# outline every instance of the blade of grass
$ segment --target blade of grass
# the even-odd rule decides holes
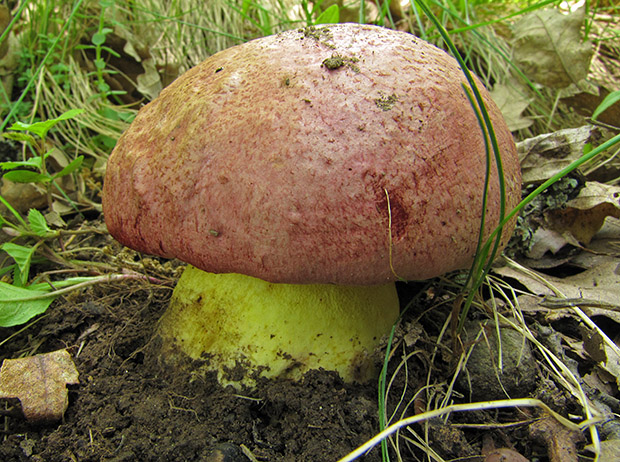
[[[27,95],[35,80],[37,80],[43,69],[47,61],[50,57],[66,31],[76,15],[84,0],[76,0],[69,16],[51,45],[43,59],[42,59],[33,75],[29,80],[18,99],[12,105],[8,114],[0,125],[0,132],[5,130],[6,126],[15,115],[20,105]]]
[[[531,398],[516,399],[462,404],[454,404],[443,408],[430,411],[411,417],[402,420],[392,425],[346,456],[338,460],[338,462],[351,462],[367,452],[379,443],[402,428],[417,423],[439,417],[456,412],[479,411],[483,410],[513,408],[524,407],[536,407],[541,409],[547,414],[553,417],[564,426],[574,431],[580,432],[585,429],[597,424],[599,419],[584,420],[578,424],[576,424],[566,419],[552,410],[540,400]]]
[[[474,105],[484,123],[483,136],[490,141],[498,175],[499,183],[500,207],[498,220],[499,224],[499,232],[494,235],[494,246],[482,246],[471,268],[467,283],[470,287],[465,286],[471,293],[482,284],[490,263],[484,268],[484,262],[491,262],[497,252],[501,238],[501,230],[505,222],[506,193],[503,175],[503,165],[499,148],[492,123],[474,79],[444,27],[439,22],[437,18],[422,0],[416,0],[421,9],[437,29],[451,53],[458,62],[469,86],[468,90],[472,92]],[[464,311],[466,312],[474,297],[467,297]],[[464,321],[464,315],[458,325],[460,330]],[[485,210],[482,209],[482,216],[484,221]],[[490,162],[487,162],[487,167],[490,168]],[[487,170],[487,178],[491,172]],[[486,179],[484,185],[489,186]],[[487,189],[483,194],[487,195]]]
[[[458,28],[450,29],[449,34],[460,34],[464,32],[471,31],[483,27],[503,22],[514,18],[518,16],[532,12],[551,4],[557,4],[558,0],[547,0],[530,5],[520,10],[501,17],[473,24]],[[464,21],[460,16],[455,14],[454,18],[460,21]]]
[[[503,226],[513,218],[528,204],[536,197],[546,189],[584,164],[613,146],[620,143],[620,133],[597,147],[588,152],[563,169],[539,186],[527,196],[511,211],[507,213],[500,225]],[[485,246],[489,245],[489,242],[495,238],[499,232],[500,226],[498,226],[491,234],[485,243]]]

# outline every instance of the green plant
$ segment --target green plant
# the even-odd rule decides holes
[[[76,230],[52,229],[40,210],[30,209],[26,219],[1,195],[0,202],[10,212],[8,216],[0,214],[0,225],[4,234],[9,236],[11,240],[0,245],[0,249],[6,253],[0,272],[0,277],[12,273],[11,282],[0,281],[0,326],[5,327],[23,324],[35,316],[44,312],[55,298],[70,291],[91,285],[118,280],[149,278],[136,273],[118,274],[104,272],[115,269],[107,265],[68,259],[63,254],[70,255],[66,252],[56,252],[51,244],[55,241],[62,243],[64,239],[83,234],[94,234],[94,229]],[[48,170],[47,161],[55,148],[47,149],[46,137],[49,131],[59,123],[73,118],[84,112],[78,109],[68,111],[56,118],[30,124],[18,122],[9,127],[14,131],[2,134],[7,138],[22,142],[27,146],[29,155],[22,160],[0,162],[0,169],[9,170],[3,177],[13,182],[41,184],[45,187],[50,211],[52,209],[52,187],[72,203],[57,181],[62,177],[79,173],[85,156],[78,156],[55,174]],[[61,271],[100,273],[95,276],[73,277],[52,281],[49,274],[41,272],[31,279],[31,268],[33,264],[51,262],[66,269]]]
[[[56,118],[31,124],[20,122],[14,123],[10,128],[14,132],[6,132],[2,135],[6,138],[25,143],[30,150],[31,156],[19,161],[10,161],[0,162],[0,170],[11,170],[4,174],[2,178],[19,183],[37,183],[45,186],[48,204],[51,208],[52,202],[52,187],[59,191],[67,200],[71,202],[57,182],[58,179],[71,174],[79,170],[84,159],[82,155],[78,156],[58,172],[53,174],[48,171],[47,160],[54,150],[46,148],[46,137],[50,129],[60,122],[73,118],[82,113],[82,109],[75,109],[66,112]]]
[[[116,58],[121,58],[121,55],[116,52],[113,48],[105,45],[108,35],[113,32],[112,28],[106,26],[106,15],[115,7],[115,0],[99,0],[100,10],[97,29],[92,36],[91,41],[92,45],[80,45],[75,49],[84,50],[94,50],[95,56],[93,63],[96,70],[86,75],[94,75],[98,92],[98,96],[104,100],[111,97],[115,98],[126,93],[124,90],[112,90],[110,86],[106,81],[105,77],[119,73],[119,72],[108,68],[107,62],[104,58],[104,52]]]
[[[269,7],[269,2],[265,2],[250,0],[243,0],[240,8],[230,2],[231,8],[238,13],[243,20],[253,25],[260,33],[263,36],[271,35],[287,28],[291,28],[299,25],[310,26],[321,24],[327,24],[338,23],[340,19],[340,8],[338,4],[333,4],[323,9],[324,0],[320,0],[316,2],[310,2],[307,0],[301,0],[299,4],[299,12],[295,13],[288,11],[292,8],[280,0],[273,2]]]
[[[339,22],[340,16],[340,9],[338,4],[333,4],[322,10],[323,0],[312,3],[311,8],[309,4],[306,0],[302,0],[301,5],[305,15],[306,26],[309,26],[321,24],[334,24]]]
[[[116,26],[116,0],[88,3],[81,0],[56,0],[52,2],[23,2],[16,14],[24,24],[12,31],[14,20],[8,27],[5,35],[11,33],[15,36],[13,52],[18,56],[17,68],[12,69],[15,79],[13,92],[16,96],[11,101],[11,95],[6,94],[2,105],[6,108],[0,130],[4,130],[17,120],[32,122],[45,118],[53,118],[73,108],[83,108],[84,112],[81,125],[71,121],[55,131],[52,137],[57,143],[73,147],[87,158],[94,157],[86,162],[97,162],[102,165],[118,137],[135,114],[135,110],[119,104],[118,97],[125,92],[108,87],[106,79],[118,72],[110,67],[109,57],[114,55],[114,50],[107,44],[112,25]],[[92,59],[82,51],[92,52]]]
[[[28,21],[29,29],[26,36],[33,40],[24,40],[25,46],[22,50],[22,58],[27,61],[28,65],[21,76],[22,80],[22,89],[19,98],[10,105],[10,110],[0,126],[0,130],[4,130],[10,121],[19,113],[24,111],[23,104],[27,102],[32,90],[44,69],[58,61],[62,62],[68,46],[66,33],[70,28],[77,13],[82,4],[83,0],[76,0],[66,18],[60,22],[58,14],[52,14],[53,6],[48,4],[42,5],[35,5],[33,10],[28,12],[40,20]],[[56,67],[56,71],[62,71],[63,67]]]
[[[3,232],[12,238],[10,242],[6,242],[0,246],[1,250],[7,254],[0,269],[0,277],[12,272],[11,283],[4,280],[0,281],[0,327],[9,327],[23,324],[38,315],[44,313],[56,298],[67,293],[93,285],[117,281],[142,280],[158,284],[164,281],[127,270],[121,273],[115,273],[115,268],[108,264],[90,261],[70,259],[65,257],[75,252],[66,251],[57,252],[52,247],[52,242],[58,242],[62,249],[64,241],[80,235],[92,235],[99,232],[92,228],[73,230],[51,229],[42,213],[35,209],[30,209],[26,220],[0,195],[0,201],[14,217],[15,223],[0,214],[0,224]],[[33,263],[53,263],[63,269],[46,272],[38,271],[35,277],[31,279],[31,267]],[[81,273],[82,271],[90,275],[51,280],[55,274]],[[23,242],[18,245],[15,241]]]
[[[1,250],[7,254],[0,269],[0,277],[12,272],[11,282],[0,281],[0,327],[8,327],[23,324],[39,314],[44,313],[53,301],[59,296],[92,285],[124,280],[143,280],[155,283],[162,283],[158,279],[130,271],[125,271],[120,274],[114,273],[115,268],[107,264],[89,261],[69,259],[64,256],[73,253],[68,251],[58,252],[53,249],[51,244],[56,241],[63,247],[64,240],[81,235],[92,235],[98,231],[92,228],[73,230],[51,229],[42,213],[35,209],[30,209],[26,220],[0,195],[0,201],[14,217],[14,222],[0,215],[0,224],[3,232],[12,238],[10,242],[6,242],[0,246]],[[31,267],[33,263],[51,263],[64,269],[38,273],[31,279]],[[89,276],[81,276],[52,280],[54,274],[80,273],[85,271]],[[14,241],[22,241],[20,245]]]

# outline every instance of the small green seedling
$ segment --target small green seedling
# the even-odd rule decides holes
[[[100,0],[99,5],[101,9],[99,16],[99,21],[97,30],[93,35],[91,39],[91,44],[77,45],[76,50],[91,50],[95,53],[94,64],[95,70],[87,75],[94,76],[96,80],[96,86],[99,93],[95,96],[105,100],[109,98],[115,99],[116,103],[122,104],[119,96],[127,93],[123,90],[112,90],[105,77],[118,74],[118,71],[107,68],[107,62],[105,54],[118,59],[122,59],[120,54],[111,47],[105,45],[109,41],[107,36],[115,31],[110,27],[106,27],[107,18],[114,16],[115,0]]]
[[[34,208],[30,210],[26,219],[7,201],[0,195],[0,201],[12,215],[12,220],[0,214],[0,225],[5,234],[11,236],[13,240],[20,239],[25,242],[17,243],[12,241],[4,243],[0,247],[15,263],[0,267],[0,276],[12,272],[12,283],[0,282],[0,326],[9,326],[19,324],[44,311],[54,299],[53,289],[67,285],[66,281],[53,285],[43,283],[29,284],[31,264],[36,257],[37,250],[48,240],[59,237],[60,231],[51,229],[42,213]],[[46,162],[52,151],[45,151],[45,140],[49,131],[58,123],[76,116],[84,111],[76,109],[65,112],[57,118],[31,124],[18,122],[9,128],[15,131],[2,134],[5,138],[23,142],[30,148],[33,156],[20,161],[10,161],[0,162],[0,169],[9,171],[2,176],[12,182],[27,183],[41,183],[47,188],[48,200],[51,204],[51,185],[62,191],[55,180],[79,170],[82,164],[83,156],[78,156],[60,171],[52,175],[47,169]]]
[[[51,194],[52,186],[65,195],[56,181],[60,178],[76,172],[81,168],[84,156],[78,156],[61,170],[53,175],[48,171],[46,161],[51,154],[53,150],[45,150],[45,139],[50,129],[60,122],[73,118],[82,113],[83,109],[74,109],[66,112],[54,119],[32,123],[15,122],[10,128],[11,132],[6,132],[1,135],[5,138],[25,143],[31,149],[32,157],[19,161],[10,161],[0,162],[0,168],[8,172],[3,175],[4,178],[13,182],[24,183],[38,183],[45,186],[48,197],[48,202],[51,206]]]
[[[20,245],[13,242],[7,242],[1,245],[0,248],[5,252],[14,260],[15,264],[0,269],[0,276],[13,270],[13,284],[20,287],[26,286],[29,278],[30,267],[32,259],[38,247],[47,239],[58,237],[59,232],[50,229],[43,215],[37,209],[31,209],[28,214],[28,222],[24,221],[14,209],[3,200],[3,202],[16,217],[20,217],[18,226],[0,217],[0,222],[6,234],[22,237],[33,237],[37,238],[37,242],[31,246]]]

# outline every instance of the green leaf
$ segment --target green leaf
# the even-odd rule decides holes
[[[51,179],[47,176],[39,173],[26,170],[16,170],[6,173],[3,177],[11,181],[21,183],[38,183],[49,182]]]
[[[339,22],[339,7],[337,4],[333,4],[322,12],[317,18],[314,24],[335,24]]]
[[[28,159],[28,160],[24,161],[12,161],[0,162],[0,167],[4,170],[9,170],[22,167],[31,167],[40,170],[42,166],[42,158],[39,156]]]
[[[106,39],[106,34],[102,33],[95,33],[92,38],[92,43],[96,46],[100,46],[105,43]]]
[[[106,63],[103,59],[99,58],[94,60],[95,68],[99,70],[101,70],[105,69],[106,65]]]
[[[9,273],[15,269],[17,265],[16,264],[13,264],[0,268],[0,277],[4,276],[4,275]]]
[[[58,296],[54,289],[58,290],[89,281],[97,280],[97,277],[75,277],[59,281],[55,281],[52,286],[47,283],[41,283],[33,284],[27,287],[19,287],[4,282],[0,282],[0,327],[8,327],[23,324],[35,316],[46,311],[53,300]]]
[[[2,244],[1,247],[9,256],[13,258],[18,267],[20,280],[15,282],[20,286],[24,286],[27,284],[32,257],[35,251],[35,247],[26,247],[10,242]]]
[[[41,138],[45,137],[50,129],[59,122],[62,121],[73,118],[83,112],[83,109],[72,109],[62,114],[57,118],[44,121],[36,122],[31,124],[20,122],[15,122],[9,129],[20,131],[29,131],[37,135]]]
[[[24,287],[18,287],[4,282],[0,282],[0,326],[7,327],[23,324],[32,318],[46,311],[50,304],[56,297],[50,293],[49,297],[33,300],[21,300],[25,298],[30,298],[34,296],[45,296],[50,290],[36,290],[32,288]]]
[[[103,82],[101,82],[101,83],[97,85],[98,89],[101,92],[99,93],[105,94],[109,92],[110,88],[110,87],[107,83]]]
[[[121,112],[116,110],[111,107],[106,106],[96,111],[102,116],[114,121],[119,120],[129,123],[131,123],[135,117],[135,113]],[[116,137],[112,146],[113,148],[116,143]]]
[[[99,134],[101,135],[96,135],[91,139],[95,144],[95,145],[100,147],[109,152],[114,148],[117,141],[117,139],[109,136]]]
[[[94,34],[91,41],[95,46],[99,47],[105,43],[107,34],[111,33],[113,30],[109,28],[102,28],[100,31]]]
[[[59,172],[54,175],[53,178],[57,178],[68,175],[69,174],[77,170],[81,167],[84,158],[85,157],[81,155],[77,157]]]
[[[54,123],[58,123],[58,122],[74,118],[78,115],[82,114],[84,111],[84,109],[72,109],[65,112],[56,118],[50,120],[54,122]]]
[[[607,95],[599,105],[594,111],[592,115],[592,120],[596,120],[598,116],[610,107],[620,101],[620,90],[617,90]]]
[[[10,128],[11,130],[22,131],[29,131],[36,134],[41,138],[45,137],[50,128],[54,125],[51,121],[47,121],[43,122],[37,122],[30,124],[22,122],[17,122],[13,124]]]
[[[107,52],[112,56],[116,57],[117,58],[121,58],[121,55],[112,48],[104,46],[100,48],[102,49],[102,50]],[[118,73],[116,72],[109,70],[108,73]]]
[[[51,231],[48,225],[44,216],[38,210],[34,209],[30,209],[28,215],[28,220],[30,225],[30,229],[39,236],[44,237]]]
[[[16,141],[24,142],[31,145],[35,144],[35,139],[30,135],[23,133],[11,132],[7,132],[2,134],[3,138],[10,139]]]
[[[82,44],[78,45],[75,45],[73,49],[77,51],[78,50],[88,50],[95,49],[96,47],[92,45]]]

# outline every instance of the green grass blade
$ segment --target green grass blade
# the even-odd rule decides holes
[[[597,119],[599,115],[616,103],[620,102],[620,90],[617,90],[607,95],[599,105],[594,111],[592,115],[592,119],[595,120]]]
[[[84,0],[76,0],[69,16],[63,25],[59,33],[52,43],[49,49],[39,64],[36,70],[19,97],[12,105],[8,114],[0,125],[0,131],[4,131],[7,125],[15,116],[21,104],[28,94],[30,89],[40,74],[51,55],[56,48],[63,37],[66,30],[67,30],[82,4]]]

